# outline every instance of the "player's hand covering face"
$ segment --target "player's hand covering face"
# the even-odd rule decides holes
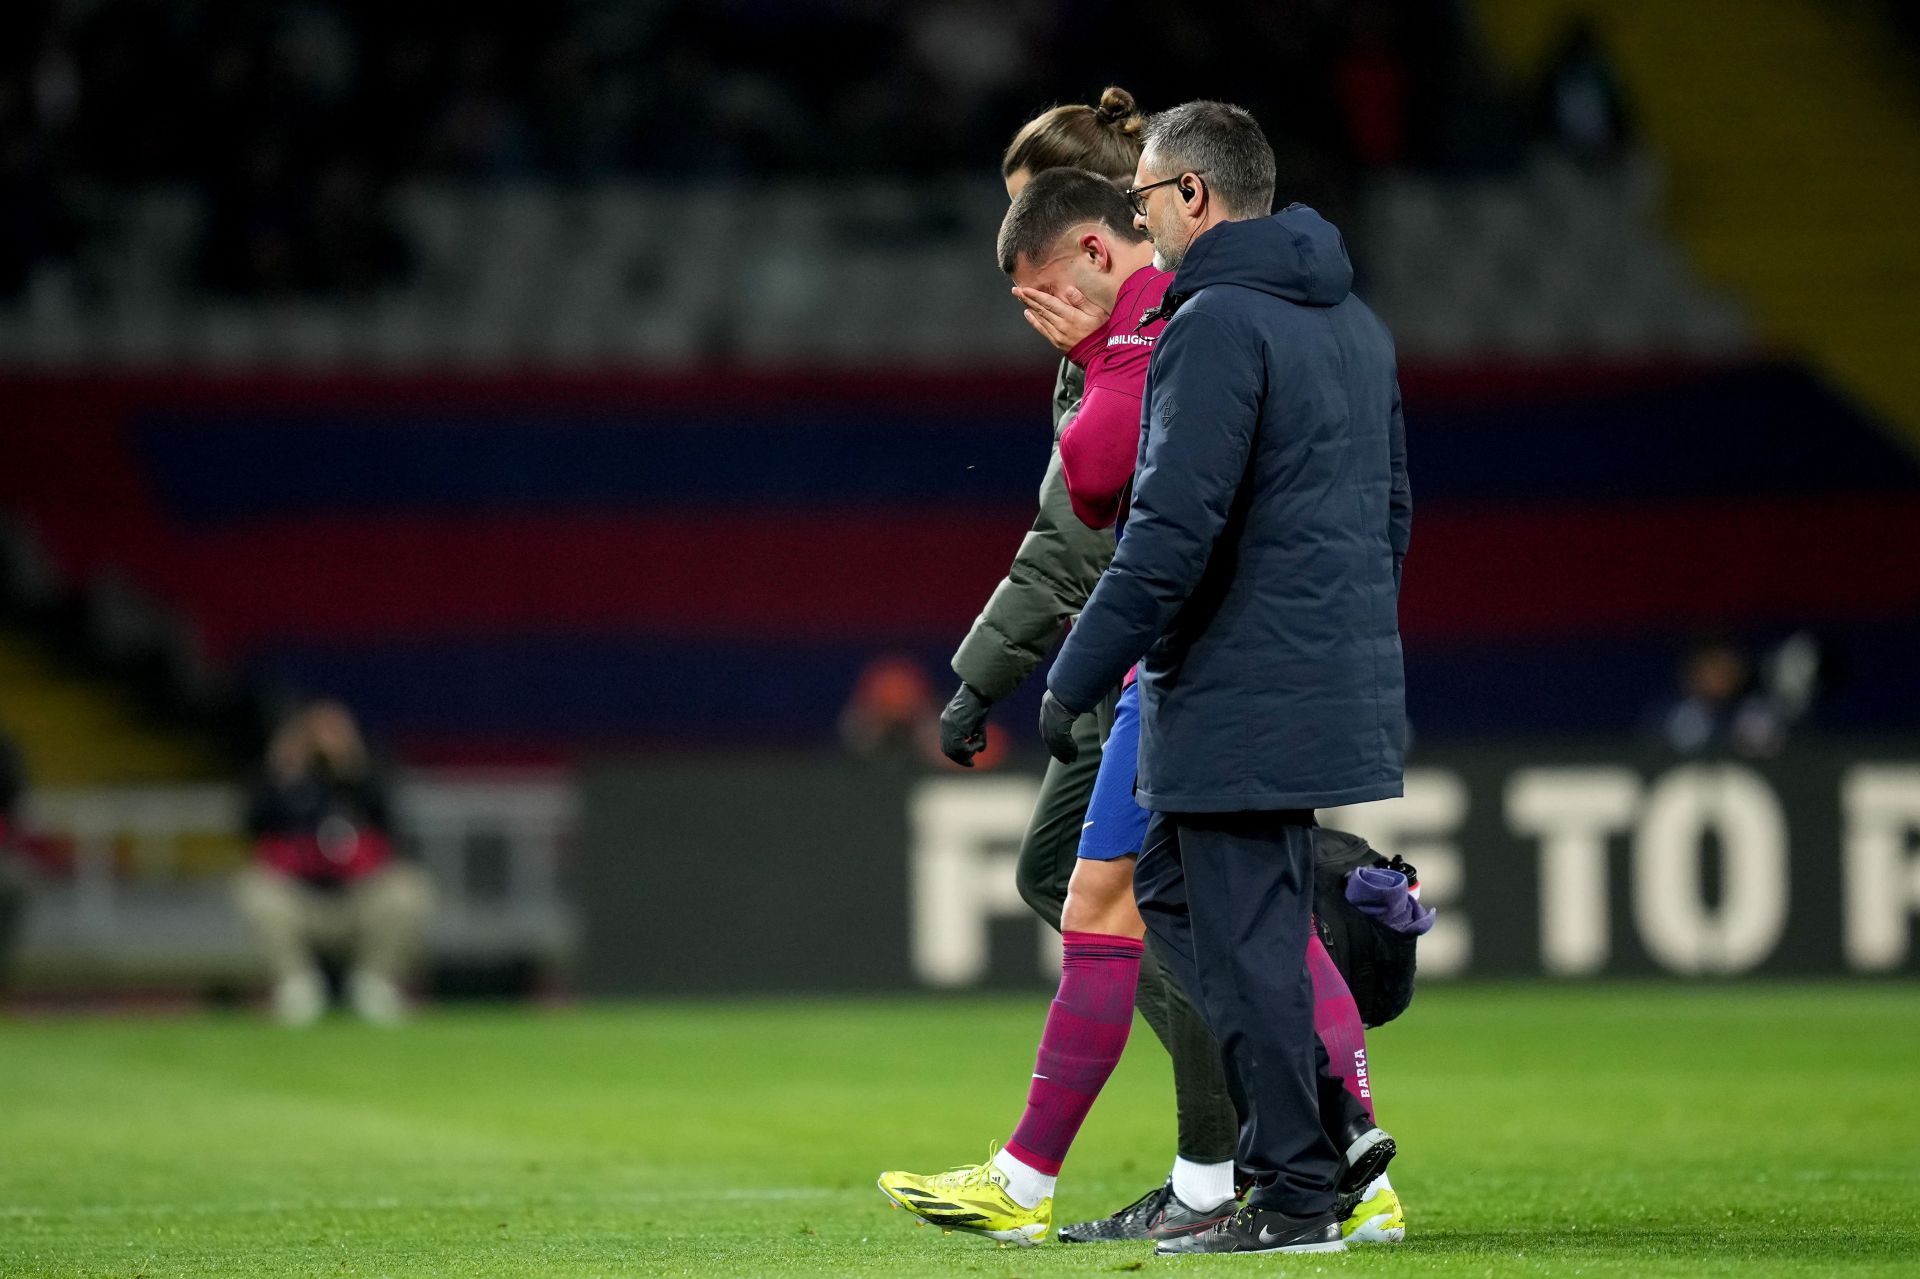
[[[1107,322],[1110,312],[1068,283],[1057,293],[1038,288],[1017,286],[1011,291],[1025,308],[1024,315],[1028,323],[1062,354],[1069,354],[1082,342]]]

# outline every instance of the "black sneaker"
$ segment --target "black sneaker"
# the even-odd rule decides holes
[[[1247,1205],[1212,1229],[1178,1238],[1163,1239],[1156,1248],[1157,1255],[1180,1255],[1198,1253],[1325,1253],[1346,1251],[1339,1216],[1333,1211],[1310,1217],[1297,1217],[1280,1211]]]
[[[1336,1188],[1339,1205],[1349,1209],[1370,1184],[1384,1172],[1396,1153],[1397,1147],[1391,1135],[1379,1127],[1355,1125],[1344,1134],[1343,1164]]]
[[[1170,1180],[1108,1217],[1067,1226],[1057,1230],[1057,1238],[1064,1243],[1089,1243],[1156,1240],[1178,1238],[1213,1228],[1226,1220],[1237,1205],[1232,1202],[1206,1213],[1195,1210],[1178,1198]]]

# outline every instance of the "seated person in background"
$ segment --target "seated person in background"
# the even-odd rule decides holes
[[[10,958],[26,903],[29,884],[26,869],[17,853],[17,807],[26,782],[18,751],[4,732],[0,732],[0,988],[4,988]]]
[[[1682,756],[1733,754],[1751,759],[1776,755],[1783,745],[1788,725],[1784,708],[1756,674],[1746,652],[1726,636],[1706,635],[1693,641],[1679,672],[1679,697],[1654,711],[1655,727],[1668,746]]]
[[[324,955],[347,963],[345,994],[355,1011],[373,1023],[395,1024],[406,1014],[401,982],[415,954],[430,907],[430,884],[419,866],[400,860],[393,840],[389,796],[350,712],[337,702],[318,701],[293,714],[274,735],[247,817],[256,857],[237,879],[238,906],[260,938],[273,973],[273,1011],[284,1024],[305,1025],[317,1019],[327,1007],[328,989],[319,962]]]
[[[943,763],[938,742],[940,702],[928,675],[915,658],[896,654],[875,656],[862,670],[838,723],[842,743],[849,754],[872,761],[899,761],[912,764]]]

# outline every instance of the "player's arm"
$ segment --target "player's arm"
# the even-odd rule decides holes
[[[1237,493],[1258,426],[1263,379],[1260,356],[1248,340],[1205,312],[1177,316],[1160,337],[1154,356],[1149,427],[1134,489],[1129,522],[1111,564],[1096,586],[1050,673],[1049,688],[1060,704],[1077,714],[1090,710],[1163,633],[1198,585]]]
[[[1141,396],[1110,386],[1090,386],[1085,400],[1063,434],[1060,445],[1063,474],[1075,515],[1090,528],[1109,528],[1118,517],[1122,497],[1131,478],[1138,455],[1141,411]]]
[[[1067,350],[1069,359],[1086,368],[1086,393],[1081,405],[1062,434],[1060,450],[1065,478],[1076,515],[1091,527],[1104,528],[1114,524],[1138,457],[1142,399],[1152,347],[1150,343],[1106,342],[1107,316],[1074,289],[1063,299],[1035,290],[1015,290],[1028,307],[1027,315],[1058,345]]]

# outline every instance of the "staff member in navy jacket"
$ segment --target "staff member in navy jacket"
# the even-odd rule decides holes
[[[1238,1161],[1256,1177],[1247,1206],[1215,1231],[1161,1243],[1160,1251],[1336,1251],[1342,1247],[1333,1194],[1342,1159],[1318,1124],[1311,987],[1304,963],[1313,887],[1313,809],[1401,795],[1406,716],[1396,596],[1412,518],[1393,345],[1385,327],[1351,291],[1352,268],[1337,229],[1300,204],[1273,215],[1274,154],[1251,115],[1228,104],[1195,101],[1152,118],[1131,198],[1163,269],[1177,270],[1162,310],[1171,314],[1149,368],[1145,431],[1129,519],[1117,551],[1051,670],[1041,729],[1056,758],[1072,753],[1071,722],[1094,707],[1137,659],[1143,696],[1138,798],[1154,815],[1136,871],[1136,898],[1158,946],[1219,1038],[1243,1124]]]

